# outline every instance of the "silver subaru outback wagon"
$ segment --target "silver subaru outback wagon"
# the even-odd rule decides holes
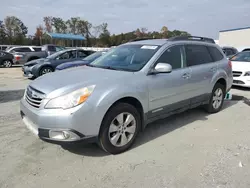
[[[202,105],[210,113],[215,113],[221,110],[226,92],[230,90],[233,78],[231,65],[220,48],[216,45],[212,39],[201,37],[174,37],[176,38],[164,39],[138,40],[121,45],[111,50],[101,57],[84,67],[65,70],[45,75],[31,82],[27,88],[20,104],[21,117],[28,128],[41,139],[60,143],[82,141],[97,141],[103,150],[112,154],[117,154],[128,150],[134,142],[139,132],[143,130],[148,123]]]

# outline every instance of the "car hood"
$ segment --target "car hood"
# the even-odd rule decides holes
[[[46,74],[42,76],[31,82],[30,86],[42,92],[47,95],[47,98],[53,98],[72,91],[78,89],[88,86],[93,85],[99,86],[97,85],[109,85],[118,80],[119,79],[126,80],[130,78],[134,74],[133,72],[119,71],[106,69],[98,68],[83,66],[84,67],[73,68]]]
[[[89,61],[84,60],[81,60],[77,61],[64,63],[56,67],[57,70],[61,70],[72,67],[83,65],[85,65],[89,63]]]
[[[48,62],[50,60],[45,58],[39,58],[41,59],[32,60],[24,64],[24,66],[30,66],[40,63]]]
[[[231,61],[232,63],[232,70],[235,71],[239,71],[243,72],[246,71],[250,71],[250,62],[246,62],[236,61]]]

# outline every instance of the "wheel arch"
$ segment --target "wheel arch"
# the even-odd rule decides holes
[[[219,83],[220,84],[224,86],[225,90],[227,89],[227,83],[225,78],[219,78],[215,84]]]
[[[111,108],[120,103],[126,103],[131,105],[135,107],[138,111],[140,115],[141,119],[141,125],[140,130],[143,130],[144,126],[143,127],[145,120],[144,110],[141,102],[135,97],[130,96],[126,96],[116,100],[116,101],[112,103],[104,115],[101,122],[103,122],[104,119],[110,110]],[[100,135],[101,128],[100,126],[99,133]]]
[[[52,69],[54,72],[54,67],[49,64],[44,64],[40,66],[38,66],[40,67],[36,69],[38,70],[36,71],[38,76],[40,76],[40,73],[42,69],[48,67]]]

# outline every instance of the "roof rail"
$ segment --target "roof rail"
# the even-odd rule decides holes
[[[140,41],[145,40],[151,40],[155,38],[137,38],[135,39],[130,40],[130,42]]]
[[[194,36],[176,36],[178,37],[173,37],[167,40],[170,41],[177,41],[184,40],[199,41],[206,42],[215,43],[215,41],[213,39],[204,37]]]

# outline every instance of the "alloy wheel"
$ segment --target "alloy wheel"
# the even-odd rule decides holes
[[[5,66],[3,67],[10,68],[12,66],[12,62],[8,60],[6,60],[7,61],[4,61],[3,65]]]
[[[217,88],[214,93],[213,97],[212,104],[214,108],[214,109],[218,109],[221,105],[223,100],[223,92],[221,88]]]
[[[120,147],[124,146],[129,143],[132,139],[136,131],[136,122],[135,118],[132,114],[125,112],[127,113],[123,112],[125,113],[121,113],[115,117],[111,124],[109,128],[109,139],[112,145],[117,146],[115,147]]]

